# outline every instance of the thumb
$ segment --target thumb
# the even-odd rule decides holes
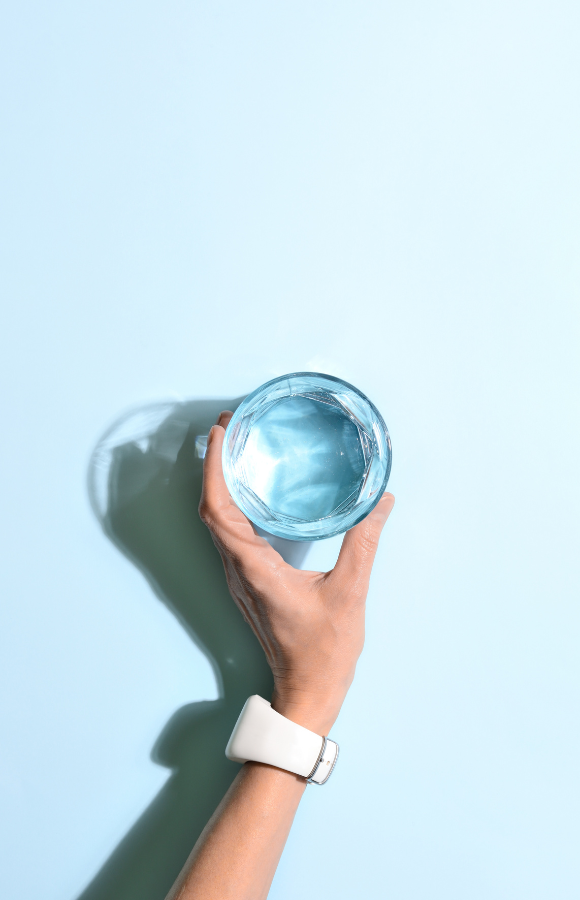
[[[389,493],[385,493],[373,511],[363,520],[351,529],[346,532],[337,562],[330,576],[330,581],[340,586],[341,590],[354,591],[361,590],[365,596],[381,533],[384,526],[393,508],[396,499]]]

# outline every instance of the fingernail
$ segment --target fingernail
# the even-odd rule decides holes
[[[213,439],[214,431],[215,426],[212,426],[208,434],[207,439],[207,445],[205,446],[209,447],[212,440]]]
[[[218,418],[217,422],[220,426],[224,417],[232,417],[234,413],[230,410],[226,409],[222,410]],[[222,426],[225,427],[227,426]]]

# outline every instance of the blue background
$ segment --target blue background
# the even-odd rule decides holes
[[[6,8],[0,36],[2,98],[1,241],[3,439],[0,787],[2,791],[2,897],[74,900],[166,781],[169,771],[151,762],[150,749],[170,715],[183,704],[218,696],[210,664],[130,562],[107,540],[89,506],[86,487],[88,457],[109,424],[127,409],[169,399],[240,396],[272,377],[294,370],[318,370],[344,377],[369,395],[386,418],[395,447],[391,487],[398,500],[381,545],[369,597],[368,638],[356,679],[334,732],[342,747],[340,765],[326,789],[307,792],[271,891],[273,899],[368,896],[403,900],[566,900],[579,897],[580,700],[578,520],[580,224],[580,11],[567,0],[384,3],[376,2],[17,3]],[[314,548],[306,564],[324,566],[337,552],[336,542]]]

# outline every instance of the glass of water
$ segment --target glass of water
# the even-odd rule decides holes
[[[392,453],[389,434],[380,413],[367,397],[355,387],[333,376],[308,372],[300,372],[279,377],[263,385],[249,395],[236,410],[227,428],[223,451],[223,469],[229,492],[236,503],[257,527],[276,536],[297,541],[311,541],[331,537],[350,529],[372,510],[383,494],[390,474]]]

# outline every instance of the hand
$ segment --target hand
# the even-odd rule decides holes
[[[226,427],[233,413],[223,411],[208,435],[200,513],[222,558],[230,592],[261,643],[274,676],[273,708],[286,717],[321,735],[328,735],[354,676],[356,664],[363,647],[365,604],[371,570],[382,529],[394,505],[394,495],[386,493],[372,512],[361,522],[346,533],[335,568],[327,573],[295,570],[264,539],[256,534],[250,522],[230,497],[222,472],[222,448]]]

